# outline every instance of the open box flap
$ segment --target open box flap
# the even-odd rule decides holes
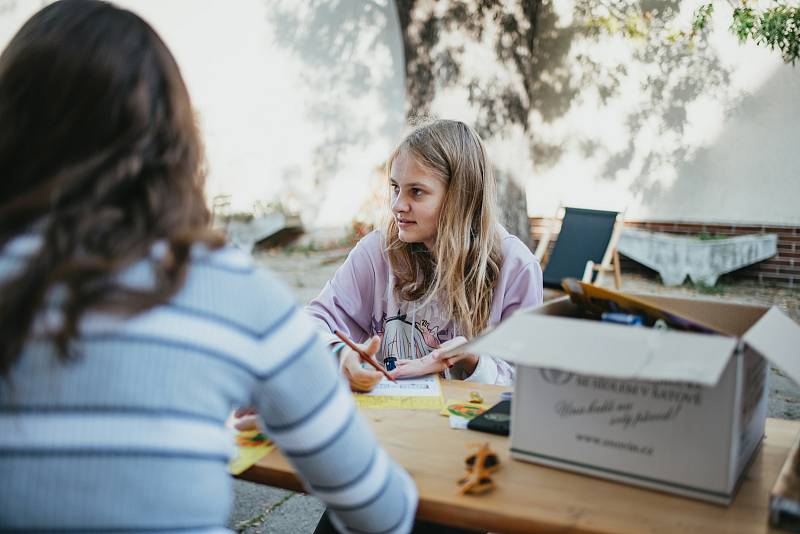
[[[467,352],[497,356],[520,365],[556,369],[584,374],[629,379],[689,382],[709,386],[716,384],[737,344],[735,337],[689,333],[628,326],[528,312],[514,314],[490,331],[455,349],[451,353]]]
[[[776,365],[798,384],[800,384],[800,326],[775,307],[767,311],[743,336],[743,340],[762,355]]]

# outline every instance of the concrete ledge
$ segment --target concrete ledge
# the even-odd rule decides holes
[[[624,228],[618,244],[618,252],[658,272],[666,286],[681,285],[688,274],[692,282],[713,286],[721,275],[769,258],[777,254],[777,234],[757,234],[718,239],[709,239],[705,240],[628,228]]]

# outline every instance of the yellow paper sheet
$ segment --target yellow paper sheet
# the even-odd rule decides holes
[[[257,430],[241,431],[237,434],[236,439],[238,445],[236,457],[231,460],[229,464],[229,472],[235,476],[243,472],[269,453],[275,448],[274,443]]]
[[[385,379],[371,392],[364,394],[353,394],[359,407],[370,408],[401,409],[423,409],[440,410],[444,405],[441,384],[437,374],[424,377],[409,379],[401,379],[395,384]]]

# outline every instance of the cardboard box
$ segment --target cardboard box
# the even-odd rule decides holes
[[[499,356],[518,364],[512,407],[511,457],[723,504],[730,503],[747,465],[762,442],[766,416],[768,359],[797,382],[800,375],[800,327],[775,308],[690,299],[636,296],[661,309],[695,318],[723,334],[705,334],[620,325],[577,318],[578,308],[565,297],[515,315],[458,350]]]

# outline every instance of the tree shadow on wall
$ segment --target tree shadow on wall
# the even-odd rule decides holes
[[[796,99],[797,82],[793,72],[779,69],[763,82],[758,91],[738,100],[736,109],[725,117],[728,125],[710,145],[697,149],[683,160],[673,162],[677,170],[677,180],[667,186],[658,181],[642,182],[640,191],[643,204],[650,207],[658,216],[659,206],[664,205],[683,210],[683,217],[688,218],[697,213],[710,212],[713,219],[748,221],[756,213],[766,221],[784,220],[795,217],[797,200],[800,196],[800,183],[796,178],[798,165],[787,155],[794,154],[800,134],[800,123],[786,118],[796,116],[800,108]]]
[[[544,170],[558,163],[569,146],[562,141],[539,135],[531,126],[533,117],[548,125],[564,118],[589,91],[602,106],[616,98],[629,73],[627,63],[596,56],[585,44],[604,38],[602,29],[591,22],[600,18],[604,9],[612,9],[621,20],[652,10],[651,2],[616,2],[609,8],[607,2],[576,1],[572,24],[564,25],[553,1],[523,0],[510,4],[499,0],[451,0],[445,3],[431,0],[397,0],[400,24],[403,31],[408,112],[427,112],[438,92],[450,87],[467,87],[469,102],[477,112],[476,129],[484,138],[500,136],[518,126],[526,133],[535,169]],[[653,112],[661,118],[660,129],[682,130],[686,122],[685,103],[692,101],[710,85],[724,86],[728,78],[710,49],[703,47],[690,54],[676,52],[677,46],[663,52],[664,44],[655,38],[677,14],[678,1],[658,3],[661,12],[644,47],[633,54],[642,62],[658,61],[662,74],[671,74],[681,68],[685,74],[678,82],[664,83],[656,73],[643,86],[649,104],[627,117],[626,123],[631,141],[625,150],[606,155],[606,169],[601,173],[614,180],[614,169],[629,165],[637,155],[634,140]],[[521,184],[498,171],[498,196],[503,222],[521,236],[527,234],[526,204]],[[469,42],[486,44],[485,31],[489,25],[497,30],[489,42],[498,61],[506,70],[496,75],[489,69],[469,70]],[[587,158],[604,149],[602,140],[579,134],[568,143],[575,143]],[[709,79],[708,72],[719,74]],[[456,33],[461,39],[451,39]]]
[[[598,178],[615,181],[622,172],[634,170],[638,177],[630,187],[635,194],[650,186],[654,170],[683,161],[694,150],[681,137],[688,123],[687,107],[702,96],[734,101],[728,90],[730,74],[702,35],[691,50],[684,43],[666,44],[664,36],[676,22],[681,1],[627,0],[615,2],[576,0],[572,23],[565,26],[555,8],[555,0],[521,0],[510,3],[500,0],[395,0],[405,57],[392,59],[403,63],[405,71],[405,94],[387,81],[381,102],[390,108],[405,100],[407,114],[426,114],[439,91],[449,87],[464,87],[477,113],[476,128],[484,138],[500,136],[514,127],[521,127],[528,137],[536,171],[545,170],[556,164],[568,149],[577,148],[582,155],[599,159]],[[300,7],[287,1],[267,0],[270,21],[278,30],[278,44],[294,51],[307,67],[307,82],[323,91],[338,87],[337,97],[309,107],[309,118],[327,132],[329,142],[320,145],[313,159],[321,177],[337,166],[343,144],[358,144],[365,125],[355,124],[340,99],[357,99],[365,76],[376,74],[357,61],[360,36],[377,27],[368,46],[379,46],[377,35],[389,28],[385,5],[376,1],[313,0]],[[623,118],[627,141],[620,150],[611,150],[587,128],[585,132],[573,132],[570,139],[548,139],[531,130],[531,117],[553,125],[589,95],[602,106],[620,96],[622,85],[628,81],[631,59],[646,72],[639,95],[641,104]],[[628,38],[631,53],[619,58],[599,57],[591,45],[607,35],[597,23],[610,9],[619,20],[648,19],[649,32]],[[503,76],[488,74],[491,69],[465,69],[471,59],[463,40],[448,39],[453,33],[479,44],[489,39],[497,62],[504,67]],[[641,147],[636,140],[646,131],[680,141],[654,147]],[[376,117],[381,133],[398,132],[391,116]],[[487,21],[499,31],[486,35]]]
[[[539,6],[539,0],[524,0],[511,4],[498,0],[451,0],[447,2],[438,2],[431,0],[397,0],[396,4],[404,43],[407,109],[408,114],[427,114],[438,92],[451,87],[463,87],[467,89],[469,102],[479,114],[474,125],[481,136],[487,138],[503,133],[509,126],[518,125],[527,131],[530,106],[536,96],[536,57],[533,52],[537,13]],[[468,57],[467,43],[483,43],[488,22],[498,29],[491,43],[497,62],[505,66],[504,76],[488,73],[488,69],[482,69],[479,75],[467,74],[465,67],[472,58]],[[449,39],[456,34],[459,39]]]
[[[595,23],[610,12],[620,20],[640,19],[648,21],[649,32],[628,38],[634,61],[648,66],[648,74],[641,87],[643,105],[624,118],[629,141],[624,149],[605,154],[605,164],[600,172],[602,178],[614,180],[618,171],[626,169],[638,158],[644,160],[642,175],[646,177],[652,169],[667,162],[680,161],[691,147],[665,147],[648,154],[638,154],[635,140],[645,127],[654,128],[661,134],[682,134],[687,122],[686,106],[703,95],[726,99],[730,74],[702,35],[696,39],[692,51],[683,43],[667,44],[664,37],[671,27],[678,27],[679,0],[606,2],[578,0],[573,11],[571,24],[564,26],[553,1],[524,0],[511,4],[497,0],[452,0],[445,3],[432,0],[397,0],[400,25],[403,32],[406,74],[407,109],[409,113],[427,113],[438,92],[446,88],[458,86],[467,88],[470,102],[478,111],[475,127],[484,138],[499,135],[518,125],[527,133],[536,169],[544,170],[557,163],[568,147],[561,140],[544,138],[530,128],[530,119],[535,114],[545,125],[557,122],[590,93],[603,106],[619,95],[622,85],[629,75],[629,66],[623,58],[596,57],[590,44],[605,37],[603,27]],[[491,21],[498,30],[492,43],[497,60],[504,65],[509,76],[501,78],[481,72],[478,76],[466,74],[467,47],[446,37],[454,33],[474,42],[483,41],[487,21]],[[604,149],[602,141],[579,133],[568,142],[575,144],[587,158]]]
[[[393,141],[403,127],[402,113],[391,113],[403,103],[402,57],[387,50],[386,37],[395,27],[395,13],[378,1],[350,0],[309,0],[301,3],[285,0],[264,0],[268,21],[275,30],[276,44],[291,53],[302,64],[301,78],[305,87],[315,88],[319,96],[306,104],[305,117],[324,137],[316,147],[312,157],[315,185],[324,189],[330,184],[324,179],[335,174],[351,147],[366,147],[377,135]],[[378,95],[380,113],[367,115],[352,112],[354,105],[366,96]],[[372,61],[378,51],[384,61]]]
[[[629,38],[633,60],[645,73],[640,85],[639,105],[622,118],[627,141],[621,150],[609,150],[601,140],[591,136],[591,126],[584,132],[570,132],[575,136],[565,142],[554,143],[533,134],[534,163],[538,170],[546,170],[557,163],[570,143],[585,157],[600,157],[598,178],[613,181],[622,173],[633,170],[637,177],[630,186],[632,194],[640,194],[644,189],[653,187],[652,177],[657,170],[666,166],[676,167],[696,150],[683,137],[688,121],[687,107],[702,97],[709,97],[722,102],[729,108],[737,101],[730,89],[730,71],[723,65],[717,52],[708,43],[708,35],[700,35],[690,45],[684,42],[668,43],[664,37],[681,24],[676,19],[679,13],[680,1],[655,1],[618,2],[617,6],[627,16],[638,14],[647,19],[645,14],[657,8],[658,14],[649,18],[649,30],[646,34]],[[579,2],[574,13],[574,23],[562,28],[550,2],[543,3],[540,13],[536,52],[539,56],[540,97],[532,107],[546,124],[555,122],[588,95],[596,95],[599,103],[605,105],[618,96],[622,83],[628,76],[629,66],[622,60],[614,61],[609,58],[594,58],[587,54],[572,54],[571,49],[582,42],[602,37],[603,31],[589,22],[598,18],[598,8],[602,2]],[[646,131],[671,141],[644,148],[637,141]]]

